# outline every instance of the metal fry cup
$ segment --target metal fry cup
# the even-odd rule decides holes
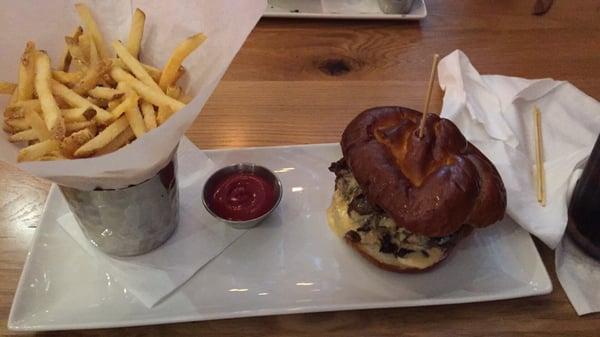
[[[140,255],[149,252],[165,243],[175,231],[179,221],[179,203],[178,188],[176,176],[176,159],[175,157],[153,177],[139,184],[120,189],[110,190],[98,189],[91,191],[85,191],[63,186],[60,188],[71,210],[88,240],[101,251],[107,254],[120,257]]]

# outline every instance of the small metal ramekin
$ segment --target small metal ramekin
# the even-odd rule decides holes
[[[256,226],[276,209],[282,198],[283,192],[281,182],[275,173],[264,167],[251,163],[241,163],[233,165],[227,166],[220,169],[213,173],[206,182],[203,188],[202,199],[203,204],[206,209],[212,216],[236,229],[248,229]],[[215,183],[219,181],[224,177],[234,173],[252,173],[266,179],[273,186],[276,197],[276,201],[270,210],[264,214],[256,218],[243,221],[236,221],[223,218],[216,214],[210,207],[207,201],[210,193],[213,189]]]

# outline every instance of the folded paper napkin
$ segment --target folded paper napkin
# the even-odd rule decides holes
[[[555,258],[555,264],[557,276],[570,301],[573,305],[578,315],[582,315],[600,311],[600,293],[597,288],[600,283],[600,263],[587,255],[580,249],[576,246],[569,236],[565,236],[556,249]],[[570,178],[567,199],[570,200],[570,196],[578,179],[582,174],[584,163],[581,163]]]
[[[566,236],[557,247],[555,257],[556,272],[559,280],[570,301],[575,309],[578,315],[583,315],[596,312],[600,312],[600,291],[597,290],[600,283],[600,262],[596,261],[587,255],[573,243],[570,237]]]
[[[525,229],[554,249],[561,243],[567,222],[567,195],[570,179],[576,167],[589,156],[600,129],[600,103],[582,92],[568,82],[545,79],[534,80],[496,75],[480,75],[462,51],[455,51],[440,61],[438,69],[440,86],[445,90],[443,109],[441,115],[452,120],[469,140],[494,162],[502,177],[507,191],[507,213]],[[547,201],[546,207],[542,207],[537,201],[535,186],[535,163],[533,110],[535,105],[541,110],[542,131]],[[572,277],[570,286],[563,286],[576,309],[581,303],[575,301],[569,292],[573,288],[585,289],[586,283],[579,283],[577,279]],[[556,254],[568,254],[573,250],[559,249]],[[565,261],[573,260],[568,257],[562,258],[556,260]]]
[[[63,229],[98,263],[103,267],[108,274],[148,307],[152,307],[170,294],[189,279],[201,268],[217,256],[246,231],[233,229],[217,221],[208,214],[202,205],[201,195],[204,182],[207,176],[215,167],[211,160],[185,137],[180,143],[177,155],[178,165],[178,179],[180,198],[180,222],[174,234],[164,245],[149,253],[140,256],[124,258],[113,258],[99,251],[88,241],[71,213],[65,214],[58,220]]]

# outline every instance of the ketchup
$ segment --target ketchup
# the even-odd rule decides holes
[[[244,221],[253,219],[261,216],[268,212],[276,203],[275,189],[266,179],[256,174],[248,172],[237,172],[226,176],[215,183],[214,188],[209,195],[208,205],[213,212],[222,218],[235,221]]]

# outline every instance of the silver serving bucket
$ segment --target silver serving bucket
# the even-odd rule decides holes
[[[91,243],[103,252],[110,255],[121,257],[139,255],[149,252],[166,242],[174,232],[179,221],[179,200],[176,173],[176,159],[174,158],[153,177],[139,184],[116,190],[106,190],[98,189],[91,191],[85,191],[63,186],[59,186],[69,206],[85,235]]]

